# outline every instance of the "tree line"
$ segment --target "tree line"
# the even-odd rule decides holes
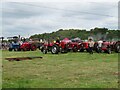
[[[120,30],[110,30],[107,28],[101,28],[95,27],[97,28],[91,29],[88,31],[85,29],[59,29],[58,31],[50,33],[37,34],[30,36],[31,40],[32,38],[36,38],[48,40],[48,39],[51,40],[56,40],[56,39],[58,36],[61,40],[65,38],[69,38],[70,39],[78,37],[82,39],[83,40],[89,39],[87,38],[90,36],[91,36],[95,39],[93,40],[100,40],[98,39],[106,40],[110,40],[108,41],[115,40],[120,40]]]

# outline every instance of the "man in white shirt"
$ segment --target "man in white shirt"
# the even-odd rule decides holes
[[[100,47],[101,49],[103,41],[101,40],[99,40],[98,43],[98,47]]]

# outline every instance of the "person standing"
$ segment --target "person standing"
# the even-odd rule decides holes
[[[60,40],[58,36],[56,42],[56,43],[60,43]]]
[[[93,52],[94,42],[92,38],[89,38],[88,41],[89,53],[92,54],[93,54]]]
[[[98,42],[98,47],[100,53],[102,51],[102,47],[103,41],[100,39]]]

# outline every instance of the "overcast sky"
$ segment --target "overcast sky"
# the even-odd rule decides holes
[[[2,32],[3,36],[7,37],[9,36],[20,35],[24,37],[27,37],[31,35],[44,33],[46,32],[47,33],[59,30],[60,29],[85,29],[90,30],[91,28],[98,27],[105,27],[111,29],[118,29],[118,3],[116,2],[2,2],[2,6],[0,9],[0,14],[2,11],[2,16],[0,16],[0,22],[2,18]],[[0,28],[1,30],[1,26]]]

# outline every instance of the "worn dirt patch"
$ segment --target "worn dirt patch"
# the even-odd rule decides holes
[[[44,57],[17,57],[15,58],[5,58],[6,60],[11,61],[16,61],[27,60],[31,60],[37,58],[43,59],[42,58]]]

